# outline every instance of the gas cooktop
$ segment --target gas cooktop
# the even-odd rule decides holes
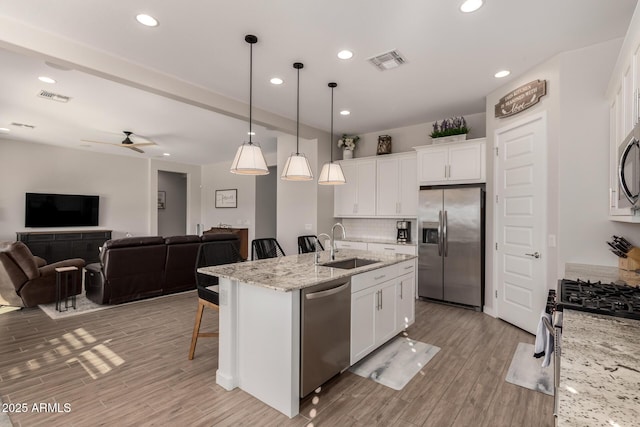
[[[601,314],[640,320],[640,288],[630,286],[611,283],[592,282],[579,280],[566,280],[564,279],[560,281],[560,304],[565,308]]]

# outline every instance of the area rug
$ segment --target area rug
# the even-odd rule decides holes
[[[37,306],[52,319],[57,320],[98,311],[147,301],[155,299],[169,297],[171,296],[189,292],[196,292],[193,290],[183,292],[165,295],[146,299],[138,300],[120,304],[110,305],[105,305],[97,304],[90,300],[83,294],[76,295],[76,309],[69,307],[66,311],[60,312],[56,310],[56,303],[42,304]],[[71,304],[70,299],[68,304]]]
[[[554,362],[552,357],[551,362],[548,367],[542,368],[541,366],[543,358],[533,358],[534,350],[534,345],[520,342],[515,352],[505,380],[510,383],[549,395],[554,395]]]
[[[438,347],[404,337],[396,337],[349,369],[352,372],[360,376],[371,379],[381,384],[396,390],[401,390],[441,349]]]

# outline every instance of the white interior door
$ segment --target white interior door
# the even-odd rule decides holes
[[[497,150],[495,170],[496,211],[495,224],[497,249],[496,254],[496,282],[498,293],[497,311],[500,318],[529,332],[535,334],[546,299],[546,273],[548,260],[545,254],[546,219],[547,215],[545,190],[546,186],[546,155],[547,135],[546,112],[525,118],[495,131],[495,142]]]

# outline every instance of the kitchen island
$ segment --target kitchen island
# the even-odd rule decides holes
[[[626,426],[637,425],[640,418],[640,321],[571,310],[565,308],[563,317],[558,412],[558,426]]]
[[[374,308],[372,303],[369,311],[362,312],[362,305],[352,308],[352,324],[351,361],[361,358],[406,327],[413,322],[415,290],[415,256],[395,254],[391,255],[357,250],[340,250],[336,255],[336,260],[360,258],[376,262],[351,269],[336,268],[320,265],[330,261],[328,251],[321,252],[319,266],[314,263],[314,254],[297,255],[240,263],[201,268],[199,272],[219,277],[219,347],[216,383],[228,390],[238,387],[290,417],[298,415],[300,396],[301,290],[339,279],[350,279],[354,296],[375,290],[382,300],[382,288],[393,290],[399,299],[397,303],[391,304],[392,312],[389,320],[393,322],[391,333],[380,337],[375,342],[361,345],[361,336],[372,335],[366,330],[361,332],[356,328],[363,328],[362,318],[367,320]],[[354,344],[353,335],[357,335],[360,341]],[[369,300],[364,298],[356,300],[360,304]],[[383,306],[376,301],[376,310]],[[381,319],[376,319],[377,326]]]

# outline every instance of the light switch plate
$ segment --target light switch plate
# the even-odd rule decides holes
[[[305,224],[305,230],[312,230],[312,224]]]
[[[555,234],[552,234],[548,235],[548,247],[553,248],[551,247],[556,247],[556,236]]]

